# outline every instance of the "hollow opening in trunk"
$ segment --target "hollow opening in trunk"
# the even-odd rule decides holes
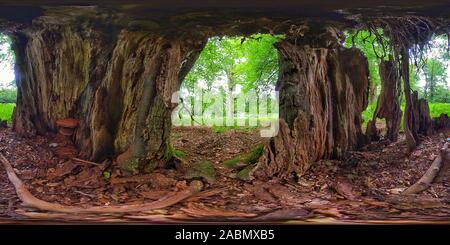
[[[179,94],[179,103],[172,113],[172,128],[171,132],[172,154],[185,162],[189,169],[187,173],[201,172],[197,168],[213,168],[217,171],[225,171],[245,178],[245,173],[255,165],[257,160],[262,154],[263,144],[268,141],[263,132],[269,130],[278,120],[278,93],[275,89],[279,71],[278,50],[273,46],[281,37],[265,34],[256,34],[246,37],[236,36],[210,37],[194,65],[181,84]]]
[[[16,101],[17,97],[17,89],[15,79],[15,75],[14,68],[15,58],[14,54],[12,50],[12,41],[10,37],[0,32],[0,126],[5,126],[8,124],[10,125],[12,121],[12,116]]]

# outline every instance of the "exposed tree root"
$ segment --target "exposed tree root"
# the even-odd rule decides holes
[[[68,206],[54,203],[51,203],[37,198],[30,193],[22,181],[19,179],[9,161],[0,152],[0,160],[3,164],[6,170],[9,179],[13,185],[19,198],[25,206],[42,210],[63,213],[123,213],[147,211],[164,208],[173,205],[194,195],[201,191],[203,187],[203,182],[195,180],[191,182],[190,186],[186,190],[173,194],[169,194],[156,201],[150,203],[142,204],[123,205],[111,206],[81,207]]]
[[[438,174],[444,161],[448,161],[449,147],[449,143],[445,143],[441,150],[440,154],[437,156],[433,162],[430,167],[422,177],[414,184],[405,190],[402,194],[416,194],[421,192],[429,188],[429,187],[435,178]]]

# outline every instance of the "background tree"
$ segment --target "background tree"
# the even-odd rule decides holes
[[[15,103],[16,101],[17,93],[16,88],[16,84],[14,79],[9,80],[5,80],[6,77],[10,77],[9,73],[13,72],[12,69],[14,62],[14,54],[11,48],[11,41],[9,37],[0,33],[0,104],[7,103]]]
[[[434,103],[438,85],[445,88],[447,75],[446,70],[446,66],[439,60],[435,58],[431,58],[426,61],[423,71],[425,79],[424,94],[425,99],[429,100]]]
[[[277,51],[272,45],[281,37],[264,34],[256,34],[249,37],[216,37],[210,38],[206,46],[200,55],[197,61],[187,76],[182,84],[182,89],[187,89],[190,98],[191,108],[193,108],[193,103],[198,101],[198,96],[193,95],[196,86],[200,85],[205,90],[210,93],[215,93],[225,95],[228,100],[224,102],[224,108],[234,108],[234,101],[229,99],[233,97],[233,93],[242,92],[255,91],[257,95],[254,99],[259,100],[260,94],[273,92],[275,84],[278,78],[278,60]],[[235,116],[230,114],[232,112],[224,110],[224,117]],[[237,85],[240,85],[240,91],[235,90]]]

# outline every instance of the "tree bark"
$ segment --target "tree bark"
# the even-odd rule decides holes
[[[428,103],[426,99],[419,99],[418,103],[419,117],[419,124],[418,133],[427,136],[431,135],[433,132],[433,128],[432,121],[430,116],[430,112]]]
[[[347,150],[355,149],[365,143],[361,128],[361,113],[367,105],[369,89],[369,77],[368,62],[358,49],[346,49],[337,45],[337,39],[323,39],[319,43],[315,41],[314,37],[326,37],[331,33],[315,33],[310,36],[301,38],[303,43],[295,41],[281,41],[276,44],[279,54],[280,73],[276,88],[280,94],[279,108],[280,112],[279,133],[266,146],[258,169],[255,173],[255,177],[266,178],[276,177],[283,178],[288,178],[294,175],[302,175],[309,167],[312,162],[322,158],[336,157],[341,158]],[[331,40],[333,46],[326,45]],[[311,37],[311,42],[304,41]]]
[[[433,118],[432,121],[433,128],[434,130],[438,130],[448,128],[450,128],[450,119],[448,115],[443,113],[437,118]]]
[[[404,90],[406,103],[404,117],[404,128],[406,139],[408,145],[408,149],[410,152],[414,150],[417,144],[418,137],[417,132],[415,128],[415,124],[413,99],[411,95],[410,81],[409,76],[409,50],[405,47],[401,52],[401,70],[404,86]]]
[[[75,136],[75,143],[80,148],[81,157],[96,161],[106,157],[117,157],[117,163],[127,165],[138,165],[142,168],[151,165],[161,166],[167,156],[171,123],[170,115],[173,108],[170,97],[179,87],[180,83],[197,58],[206,41],[206,38],[191,38],[186,36],[174,38],[141,32],[122,30],[111,31],[106,27],[95,27],[79,25],[66,25],[48,24],[34,27],[15,35],[14,48],[17,61],[16,67],[18,90],[18,96],[13,125],[14,130],[22,135],[43,134],[56,131],[56,120],[69,117],[79,119],[80,125]]]
[[[372,120],[368,122],[366,134],[371,140],[377,140],[377,132],[375,124],[378,117],[386,120],[386,126],[387,130],[386,137],[393,142],[397,141],[401,120],[402,112],[400,108],[399,98],[401,93],[399,83],[398,70],[393,61],[389,60],[390,61],[381,61],[379,65],[379,72],[381,80],[381,91],[377,103],[376,109]]]

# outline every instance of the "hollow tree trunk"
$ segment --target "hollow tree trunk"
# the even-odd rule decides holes
[[[413,97],[411,96],[411,92],[409,74],[409,52],[407,48],[404,48],[401,53],[402,58],[401,59],[401,70],[404,86],[404,90],[406,103],[404,117],[404,128],[406,139],[408,146],[408,150],[410,151],[414,150],[416,146],[418,141],[418,137],[416,127],[414,113]]]
[[[120,164],[145,166],[162,164],[167,152],[171,123],[170,116],[172,108],[171,95],[179,88],[180,82],[192,66],[205,43],[205,38],[190,38],[186,36],[171,38],[143,32],[120,30],[111,31],[108,27],[84,27],[52,24],[37,26],[23,33],[16,33],[14,45],[17,61],[16,67],[18,90],[17,106],[15,110],[13,127],[16,132],[23,135],[43,134],[56,130],[55,125],[56,120],[69,117],[78,119],[80,124],[75,137],[75,141],[84,157],[95,161],[107,157],[114,157],[120,155],[117,159]]]
[[[302,37],[302,44],[296,40],[290,41],[281,41],[276,44],[279,54],[280,73],[276,88],[280,94],[279,108],[280,114],[279,130],[278,135],[270,140],[266,147],[258,169],[255,173],[255,177],[266,178],[274,177],[287,178],[293,174],[302,175],[309,167],[311,162],[322,158],[335,157],[339,158],[348,150],[356,148],[364,142],[364,137],[361,130],[361,113],[367,105],[369,85],[368,77],[369,73],[367,60],[358,49],[346,49],[338,46],[335,38],[328,39],[324,38],[330,33],[320,34],[314,33],[309,36]],[[316,43],[315,37],[325,37]],[[330,40],[333,46],[328,45]]]
[[[368,122],[366,135],[373,140],[377,140],[377,132],[375,124],[376,122],[376,118],[384,118],[386,121],[386,126],[387,130],[386,137],[390,140],[395,142],[397,140],[400,127],[402,112],[400,108],[399,98],[401,93],[399,83],[398,70],[393,61],[389,60],[390,61],[381,61],[379,65],[379,72],[381,80],[381,91],[377,103],[376,109],[372,120]]]

